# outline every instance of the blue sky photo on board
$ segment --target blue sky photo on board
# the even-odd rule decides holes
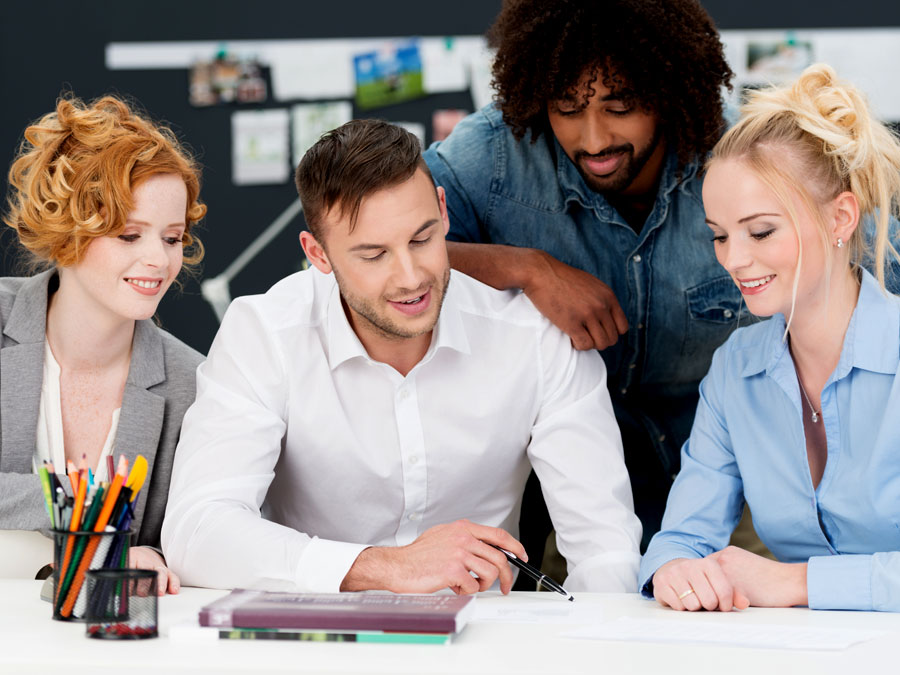
[[[388,44],[383,49],[354,56],[354,67],[356,79],[356,105],[362,109],[380,107],[426,95],[423,86],[422,63],[418,42],[414,40]]]

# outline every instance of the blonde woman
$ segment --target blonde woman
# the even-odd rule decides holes
[[[900,202],[900,143],[872,116],[862,95],[823,64],[808,68],[794,85],[753,93],[738,122],[714,148],[703,187],[704,204],[718,261],[730,273],[751,313],[772,319],[735,332],[717,352],[704,381],[692,434],[682,450],[682,468],[670,494],[661,532],[653,538],[641,566],[642,592],[677,610],[804,605],[824,609],[900,610],[900,298],[885,292],[886,267],[898,257],[889,237]],[[778,562],[726,545],[746,499],[757,531]],[[874,222],[874,236],[865,237],[860,222],[865,218]],[[864,262],[875,271],[875,277],[860,266]]]
[[[158,549],[173,457],[184,412],[195,396],[195,369],[203,357],[152,323],[159,303],[184,266],[199,262],[203,251],[192,230],[207,209],[198,201],[200,170],[168,129],[155,125],[114,97],[104,97],[88,105],[76,99],[60,99],[55,110],[25,130],[25,139],[9,173],[10,192],[5,220],[35,263],[48,269],[32,277],[0,279],[0,506],[1,569],[35,569],[52,559],[51,545],[37,532],[49,526],[36,470],[47,459],[62,474],[67,461],[84,462],[100,480],[108,480],[106,456],[123,454],[133,461],[138,453],[148,458],[149,471],[132,526],[134,534],[130,565],[159,570],[160,592],[179,590],[178,578],[168,570]]]

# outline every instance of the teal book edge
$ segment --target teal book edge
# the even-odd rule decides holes
[[[345,631],[293,629],[263,629],[216,627],[199,626],[196,621],[188,621],[171,627],[168,632],[168,636],[172,641],[193,643],[223,640],[270,640],[316,642],[350,642],[374,644],[450,644],[453,633],[425,633],[394,631]]]
[[[296,631],[272,629],[234,629],[226,630],[218,629],[218,635],[220,639],[292,640],[314,642],[341,642],[405,644],[449,644],[451,640],[451,634],[438,633],[412,633],[367,631],[345,632],[317,631]]]

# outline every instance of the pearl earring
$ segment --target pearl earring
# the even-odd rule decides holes
[[[843,248],[844,244],[844,243],[841,238],[838,238],[836,242],[836,247],[839,248]]]

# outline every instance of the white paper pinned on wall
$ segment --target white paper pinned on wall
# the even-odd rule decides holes
[[[359,41],[334,39],[330,40],[315,40],[293,41],[275,45],[267,51],[271,71],[273,94],[277,100],[302,100],[352,98],[355,88],[352,55]]]
[[[451,37],[443,39],[426,39],[420,40],[419,47],[423,72],[423,87],[427,93],[437,93],[459,91],[464,91],[468,86],[467,64],[465,50],[458,40]]]
[[[289,153],[289,117],[287,109],[273,109],[271,110],[234,112],[232,116],[232,178],[235,185],[273,184],[286,182],[290,176]]]
[[[292,145],[293,167],[297,166],[305,153],[324,133],[342,125],[352,119],[352,104],[348,101],[305,104],[299,104],[291,107]]]
[[[493,100],[495,90],[491,84],[492,76],[492,66],[496,50],[489,48],[484,40],[467,40],[465,44],[465,56],[469,71],[470,90],[475,110],[479,110]]]
[[[391,123],[403,128],[417,137],[424,150],[425,144],[425,126],[422,124],[417,122],[401,121],[395,121]]]

